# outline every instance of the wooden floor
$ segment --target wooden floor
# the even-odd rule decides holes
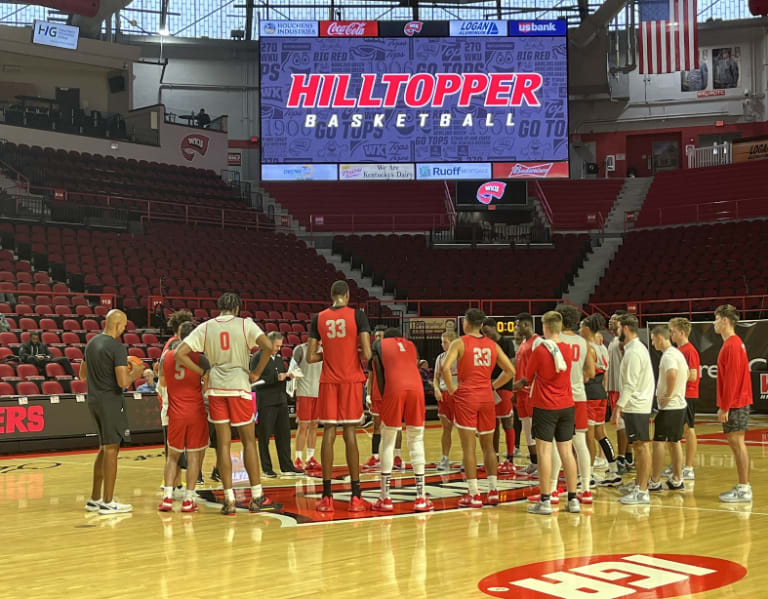
[[[317,479],[280,479],[268,481],[276,498],[289,497],[291,515],[238,513],[233,519],[219,516],[212,485],[203,493],[209,500],[196,515],[158,514],[163,459],[161,448],[140,448],[121,451],[117,490],[118,499],[134,504],[134,513],[122,516],[97,516],[82,511],[90,486],[92,452],[12,457],[0,460],[0,511],[2,515],[3,573],[0,597],[38,597],[45,596],[111,598],[226,597],[243,592],[266,598],[379,596],[383,597],[656,597],[691,596],[699,582],[710,589],[695,597],[759,598],[768,596],[768,423],[768,419],[753,419],[750,445],[754,504],[729,506],[718,501],[718,494],[734,486],[735,472],[732,457],[716,423],[703,422],[696,428],[705,439],[699,446],[695,486],[682,493],[667,492],[653,496],[650,508],[621,507],[616,490],[598,491],[595,504],[579,515],[561,512],[549,517],[528,515],[524,495],[536,490],[527,481],[503,480],[507,503],[478,510],[445,509],[426,515],[350,518],[337,501],[337,521],[311,523],[308,514],[320,489]],[[708,575],[706,584],[692,579],[673,593],[664,586],[645,591],[627,586],[627,594],[563,592],[559,595],[529,592],[511,582],[539,574],[535,570],[506,573],[483,583],[484,593],[478,585],[488,576],[510,569],[552,560],[613,554],[671,554],[719,558],[745,567],[746,575],[725,587],[711,588],[729,578],[725,571]],[[430,476],[430,490],[441,507],[452,507],[462,489],[458,472],[448,477]],[[439,459],[439,427],[427,429],[427,458]],[[361,462],[370,455],[370,430],[360,430]],[[406,476],[396,488],[396,498],[408,499],[410,479]],[[343,463],[343,442],[338,438],[335,463]],[[206,455],[205,474],[210,472],[215,454]],[[549,570],[562,570],[573,565],[563,561]],[[338,489],[344,489],[343,470],[339,468]],[[457,439],[451,458],[459,460]],[[706,563],[693,557],[687,563]]]

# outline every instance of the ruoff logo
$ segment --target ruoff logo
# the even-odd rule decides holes
[[[541,599],[587,597],[591,599],[658,599],[689,596],[705,591],[727,586],[743,578],[747,572],[743,566],[727,560],[702,556],[667,554],[619,554],[572,558],[537,563],[506,570],[484,578],[478,585],[480,590],[490,596],[508,599]]]
[[[405,35],[409,37],[421,32],[423,27],[423,22],[419,21],[413,21],[406,23],[404,27],[404,31]]]
[[[188,161],[192,161],[194,158],[196,153],[202,156],[206,155],[209,142],[209,138],[199,134],[192,134],[185,137],[181,142],[180,149],[184,157]]]
[[[478,188],[476,196],[478,201],[487,205],[491,203],[493,199],[501,199],[505,191],[506,183],[497,181],[492,181],[483,184]]]

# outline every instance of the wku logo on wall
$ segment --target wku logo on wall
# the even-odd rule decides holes
[[[671,554],[620,554],[570,558],[536,563],[505,570],[489,576],[480,581],[479,588],[484,594],[505,599],[542,599],[584,597],[592,599],[658,599],[688,596],[729,585],[743,578],[748,571],[740,564],[722,559],[702,556]]]
[[[407,23],[406,23],[404,27],[404,31],[405,35],[410,37],[416,34],[421,32],[423,27],[423,21],[412,21]]]
[[[489,205],[493,199],[501,199],[505,193],[506,183],[497,181],[492,181],[483,184],[478,188],[476,196],[477,200],[483,204]]]
[[[182,139],[180,146],[180,149],[183,156],[187,161],[192,161],[195,157],[195,153],[205,157],[207,151],[209,142],[209,138],[200,134],[191,134]]]

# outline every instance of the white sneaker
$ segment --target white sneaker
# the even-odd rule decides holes
[[[604,479],[597,482],[600,487],[618,487],[622,484],[622,479],[620,476],[608,473]]]
[[[566,512],[575,513],[580,513],[581,511],[580,503],[577,497],[569,500],[566,505],[564,509]]]
[[[738,485],[731,489],[730,491],[720,494],[719,498],[721,502],[730,503],[747,503],[752,502],[753,498],[751,485]]]
[[[620,498],[619,500],[622,504],[627,505],[637,505],[650,504],[650,497],[648,491],[641,491],[639,487],[635,487],[635,489],[630,493]]]
[[[548,515],[552,514],[552,509],[550,501],[539,501],[534,504],[528,506],[527,511],[532,514],[543,515]]]
[[[618,487],[619,494],[626,495],[633,493],[635,489],[639,488],[635,481],[633,481],[629,484],[625,484]]]
[[[672,465],[668,465],[662,472],[661,476],[665,478],[669,478],[673,476],[673,469]]]
[[[682,476],[683,480],[695,480],[695,475],[694,468],[692,467],[684,467],[682,472]]]
[[[449,471],[450,469],[450,459],[446,457],[445,458],[441,458],[440,462],[437,465],[436,470],[439,471]]]
[[[97,500],[89,499],[85,505],[84,509],[89,512],[96,512],[100,510],[103,504],[101,499]]]
[[[608,465],[608,461],[601,457],[596,457],[593,464],[593,469],[599,470],[603,470],[607,469]]]
[[[108,503],[100,504],[99,514],[104,515],[110,515],[123,513],[127,513],[132,511],[132,505],[119,503],[113,500],[112,502]]]

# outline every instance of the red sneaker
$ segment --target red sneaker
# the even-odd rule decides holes
[[[558,504],[560,500],[558,491],[553,491],[550,496],[550,504]],[[540,502],[541,497],[540,493],[539,494],[531,495],[527,498],[529,502],[534,503]]]
[[[516,473],[516,468],[514,464],[507,460],[498,465],[498,474],[512,474]]]
[[[302,470],[305,470],[305,466],[302,461],[300,457],[296,457],[294,464],[295,468]]]
[[[483,503],[481,495],[479,494],[473,496],[469,494],[467,494],[459,500],[458,507],[465,507],[478,508],[482,507]]]
[[[371,509],[371,504],[359,497],[353,496],[352,497],[349,504],[348,511],[351,512],[361,512],[366,511]]]
[[[428,512],[434,510],[434,506],[432,502],[427,495],[421,497],[417,497],[414,506],[414,511],[419,512]]]
[[[334,512],[334,506],[332,497],[323,496],[316,506],[316,510],[322,512]]]
[[[577,492],[577,498],[581,504],[593,504],[593,496],[591,491],[587,491],[585,492]]]
[[[184,500],[182,505],[181,512],[186,513],[191,513],[199,511],[199,509],[195,501],[189,500]]]
[[[364,471],[369,471],[377,469],[380,467],[380,460],[372,455],[371,457],[362,467]]]
[[[490,490],[487,495],[487,504],[497,506],[500,502],[500,496],[498,490]]]
[[[371,507],[372,511],[383,512],[394,512],[394,507],[391,498],[381,499],[380,497]]]
[[[321,465],[313,456],[306,462],[305,466],[305,470],[321,470]]]
[[[172,511],[173,505],[173,499],[168,497],[164,497],[161,502],[158,506],[158,511],[163,512],[168,512]]]
[[[404,470],[403,462],[401,457],[399,456],[395,456],[393,464],[393,470]]]

